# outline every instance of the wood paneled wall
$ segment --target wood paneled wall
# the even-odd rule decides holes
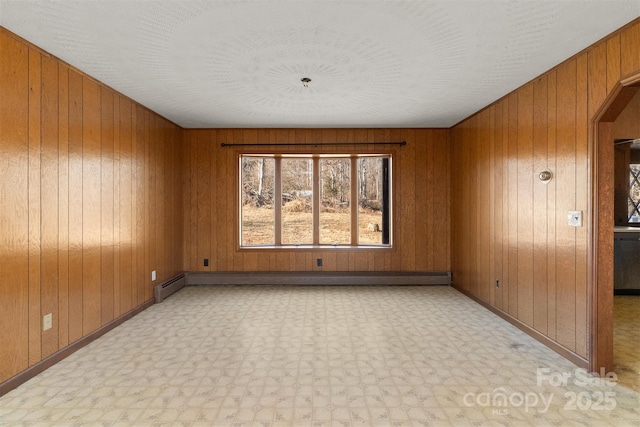
[[[8,379],[152,298],[151,270],[157,270],[158,282],[182,270],[181,148],[182,129],[10,33],[0,27],[0,326],[0,382]],[[42,333],[43,315],[52,313],[53,328]]]
[[[640,22],[636,21],[486,108],[453,128],[451,140],[451,194],[452,262],[453,282],[459,287],[525,324],[582,358],[587,358],[588,324],[587,302],[588,230],[591,225],[588,144],[591,139],[593,117],[619,81],[640,71]],[[584,214],[582,227],[569,227],[566,212],[571,210],[581,210]],[[550,183],[544,184],[537,179],[538,173],[548,167],[554,175]]]
[[[635,88],[637,92],[617,118],[614,123],[614,134],[616,139],[626,139],[631,138],[635,139],[640,138],[640,88]]]
[[[449,131],[429,129],[222,129],[218,130],[185,130],[185,162],[184,187],[185,224],[184,269],[190,271],[444,271],[450,270],[449,228]],[[318,148],[297,147],[298,151],[315,152],[351,152],[358,149],[374,152],[393,150],[393,249],[288,249],[238,249],[237,225],[238,205],[238,159],[242,150],[238,147],[221,147],[221,143],[262,143],[265,147],[243,147],[248,152],[276,152],[283,149],[268,143],[319,143]],[[367,146],[322,147],[322,143],[345,142],[404,141],[408,142],[406,146]],[[316,267],[315,258],[323,258],[323,267]],[[205,267],[203,261],[209,259],[209,266]]]

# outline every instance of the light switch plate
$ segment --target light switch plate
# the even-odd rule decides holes
[[[151,280],[154,281],[155,281],[157,276],[156,275],[156,270],[153,270],[151,273]]]
[[[569,226],[580,227],[582,226],[582,211],[568,211],[568,224]]]

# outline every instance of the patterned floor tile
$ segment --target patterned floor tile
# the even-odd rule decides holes
[[[477,426],[640,426],[640,398],[633,375],[639,370],[632,360],[619,356],[620,384],[580,384],[586,374],[565,359],[449,287],[367,287],[221,286],[217,287],[189,287],[141,313],[38,376],[0,398],[0,426],[140,426],[341,426]],[[624,332],[637,340],[638,328],[624,328],[615,334],[618,341]],[[637,323],[637,310],[628,309],[622,317]],[[615,351],[634,352],[636,347],[625,344]],[[616,298],[616,308],[626,302]]]

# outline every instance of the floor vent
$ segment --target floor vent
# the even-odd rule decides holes
[[[186,280],[185,275],[186,274],[182,273],[163,283],[156,285],[154,288],[155,303],[159,303],[172,294],[176,292],[182,288],[186,285]]]

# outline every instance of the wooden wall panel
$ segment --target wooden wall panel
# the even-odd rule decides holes
[[[589,171],[587,142],[588,138],[588,114],[587,101],[588,97],[587,74],[587,55],[581,55],[576,62],[576,129],[575,133],[576,143],[576,192],[575,209],[583,211],[583,224],[591,224],[589,204]],[[588,270],[588,226],[575,227],[576,237],[576,271],[575,292],[576,316],[575,320],[576,326],[575,334],[576,346],[575,352],[583,358],[587,358],[587,303],[588,297],[587,292]]]
[[[469,168],[474,167],[474,171],[464,180],[460,196],[462,196],[463,202],[459,207],[458,215],[462,216],[461,224],[464,228],[463,234],[471,235],[471,228],[475,226],[475,218],[464,213],[467,211],[473,210],[477,201],[476,196],[477,191],[476,186],[476,181],[471,178],[475,175],[475,156],[476,150],[472,145],[468,144],[463,148],[462,160],[462,164]],[[461,257],[465,260],[464,264],[464,275],[468,280],[468,290],[472,290],[476,288],[477,279],[473,273],[475,273],[475,258],[477,239],[475,235],[474,238],[470,239],[467,245],[463,245],[461,252]],[[475,136],[476,120],[471,120],[463,130],[464,139],[474,140]]]
[[[121,248],[120,235],[120,160],[120,97],[118,94],[114,94],[112,102],[113,102],[113,170],[113,229],[112,234],[113,254],[113,280],[112,289],[113,295],[112,312],[113,318],[117,318],[121,314],[120,309],[121,290],[120,283],[120,252]]]
[[[456,272],[456,279],[463,283],[465,287],[470,287],[474,285],[469,274],[469,266],[470,260],[468,252],[473,242],[466,242],[462,245],[462,236],[467,235],[470,222],[470,217],[464,213],[468,210],[467,204],[470,196],[470,183],[469,179],[471,174],[463,179],[452,180],[452,185],[451,194],[456,194],[456,197],[452,197],[451,209],[451,218],[452,240],[453,242],[451,260],[455,259],[459,260],[459,268]],[[464,168],[470,164],[468,145],[464,140],[469,139],[468,134],[471,123],[466,123],[455,132],[458,137],[462,139],[462,144],[451,151],[451,165]]]
[[[83,336],[95,330],[101,325],[101,262],[100,258],[101,246],[100,242],[101,218],[102,209],[100,197],[101,165],[100,138],[101,120],[100,113],[100,86],[95,82],[84,76],[83,80],[82,139],[82,278]]]
[[[418,216],[416,222],[416,227],[415,231],[416,235],[425,237],[416,241],[416,270],[422,270],[427,271],[434,268],[435,242],[433,238],[433,227],[436,220],[434,206],[435,201],[433,188],[433,184],[436,174],[435,166],[432,162],[437,143],[432,144],[416,143],[416,164],[426,166],[416,168],[416,204],[415,208]],[[429,139],[434,139],[433,134],[433,130],[420,129],[416,131],[416,141],[421,141]],[[376,253],[374,255],[374,266],[381,263],[384,264],[384,259],[380,260],[375,260]]]
[[[508,218],[507,257],[508,279],[505,283],[505,287],[507,292],[507,300],[506,305],[508,313],[517,317],[518,285],[518,212],[518,169],[517,124],[518,110],[517,93],[512,93],[507,99],[508,104],[506,129],[507,133],[508,179],[508,187],[507,191],[508,205],[508,209],[507,214]]]
[[[228,238],[225,251],[231,255],[231,259],[227,262],[227,269],[235,271],[241,271],[245,270],[244,265],[244,253],[240,252],[236,252],[237,238]],[[226,150],[222,152],[226,155],[226,159],[228,184],[233,188],[238,188],[239,182],[238,173],[231,172],[239,166],[232,167],[237,164],[237,158],[232,151]],[[226,190],[226,205],[235,207],[235,214],[228,216],[229,221],[228,224],[238,224],[237,211],[237,199],[236,192]],[[239,144],[244,143],[244,133],[234,133],[230,143]]]
[[[533,260],[532,283],[533,291],[532,295],[533,317],[531,326],[546,335],[548,322],[547,311],[548,286],[547,282],[548,266],[548,227],[547,204],[549,183],[543,183],[537,178],[540,172],[549,168],[548,161],[548,146],[547,142],[548,134],[548,80],[546,75],[534,82],[533,88],[533,168],[531,175],[533,190],[532,208],[533,218]]]
[[[184,193],[185,207],[184,230],[185,236],[184,270],[239,271],[400,271],[449,270],[449,191],[448,187],[449,173],[448,130],[380,129],[374,131],[363,129],[219,129],[215,130],[185,130],[184,135]],[[265,145],[263,150],[247,147],[247,152],[268,151],[276,148],[269,144],[299,142],[318,142],[320,146],[314,152],[334,152],[342,150],[334,146],[321,147],[321,143],[348,142],[388,141],[407,139],[407,146],[396,149],[393,165],[394,177],[394,249],[355,250],[307,249],[278,249],[273,251],[254,249],[239,249],[237,222],[238,209],[237,198],[239,148],[221,147],[221,143],[256,143]],[[422,214],[430,193],[431,202],[427,215]],[[315,258],[323,258],[323,268],[315,265]],[[210,258],[209,268],[203,265],[203,258]],[[422,165],[417,164],[416,152],[420,153]],[[371,150],[380,151],[379,147],[367,144]],[[304,147],[295,147],[297,151],[309,151]],[[422,194],[422,200],[415,198],[416,193]],[[434,158],[425,158],[429,152]],[[418,173],[421,168],[427,172]]]
[[[171,132],[160,119],[160,118],[154,115],[155,121],[155,134],[153,140],[157,141],[159,146],[156,151],[151,146],[151,151],[154,161],[154,167],[152,183],[151,182],[154,198],[150,216],[153,220],[152,239],[150,242],[151,249],[151,263],[150,270],[155,270],[157,275],[164,278],[167,273],[165,266],[170,260],[166,259],[167,242],[157,238],[158,232],[167,228],[171,230],[167,225],[171,224],[171,214],[165,210],[165,200],[162,196],[164,187],[171,194],[174,187],[172,182],[173,172],[168,156],[171,155],[169,141]],[[171,233],[167,233],[167,238],[170,239],[174,238]],[[163,213],[160,215],[155,215],[158,213]]]
[[[589,287],[589,232],[592,222],[590,207],[591,200],[589,145],[593,139],[592,118],[621,79],[640,71],[640,21],[636,21],[520,88],[451,129],[452,272],[455,285],[503,311],[551,339],[583,360],[588,359],[589,329],[588,297]],[[494,234],[487,238],[478,227],[475,233],[455,211],[469,195],[465,187],[485,179],[483,169],[489,167],[494,180],[492,186],[480,186],[481,198],[493,198],[493,209],[486,226],[493,224]],[[472,269],[464,251],[465,246],[489,247],[494,243],[492,254],[495,278],[503,283],[492,299],[486,287],[496,285],[485,283],[486,272],[481,265]],[[470,127],[489,128],[494,138],[493,160],[487,163],[483,157],[459,153],[484,146],[487,137],[483,132],[469,132]],[[571,210],[583,211],[583,227],[569,227],[566,213]],[[537,172],[548,167],[555,175],[549,184],[544,185],[537,181]],[[479,224],[484,224],[486,213],[480,208],[468,210]],[[488,113],[492,109],[497,112],[493,117]]]
[[[576,99],[576,60],[571,60],[558,67],[557,78],[557,98],[563,101],[558,103],[557,114],[556,174],[557,188],[556,243],[560,249],[556,254],[557,298],[558,302],[557,319],[557,341],[570,350],[575,351],[575,317],[576,303],[575,299],[576,263],[576,229],[567,225],[567,211],[576,210]]]
[[[463,243],[465,243],[462,234],[460,207],[464,201],[460,194],[462,189],[462,176],[457,179],[451,179],[450,184],[451,199],[449,208],[451,221],[451,261],[452,270],[454,265],[453,260],[459,260],[455,264],[456,270],[454,280],[462,286],[467,285],[467,280],[459,276],[463,275],[463,268],[462,259],[460,255]],[[460,164],[465,141],[462,137],[462,125],[457,127],[450,132],[451,139],[456,142],[456,147],[452,145],[450,155],[451,169],[453,174],[454,165]]]
[[[119,242],[120,286],[119,315],[124,314],[136,306],[136,299],[134,295],[134,272],[133,268],[134,246],[134,232],[133,209],[134,204],[133,189],[134,166],[133,159],[133,121],[134,107],[129,100],[120,97],[119,120],[119,143],[120,147],[119,154],[120,186],[119,219]]]
[[[503,231],[502,238],[500,242],[502,247],[501,249],[503,257],[502,262],[502,272],[500,277],[502,298],[502,310],[508,313],[509,301],[509,258],[510,254],[509,247],[509,240],[510,234],[509,227],[510,223],[509,212],[509,194],[510,178],[509,143],[508,123],[509,121],[509,106],[507,98],[500,102],[502,113],[501,121],[502,151],[502,174],[503,178],[502,195],[503,200],[502,207],[502,217]],[[460,244],[464,244],[463,240]]]
[[[496,276],[495,265],[496,241],[494,237],[496,232],[495,214],[496,198],[495,188],[496,176],[495,172],[496,168],[495,143],[495,118],[496,110],[493,106],[485,110],[487,115],[484,127],[484,133],[487,140],[488,147],[486,172],[486,182],[489,187],[489,197],[487,209],[487,224],[479,224],[487,229],[488,236],[486,241],[489,241],[489,250],[485,257],[486,269],[487,271],[485,279],[489,285],[483,285],[487,300],[495,304],[496,288],[493,284]]]
[[[199,266],[198,271],[211,271],[211,265],[214,259],[211,255],[211,220],[210,209],[212,201],[210,197],[211,193],[210,187],[211,183],[211,153],[212,149],[210,141],[210,134],[206,131],[194,131],[200,134],[196,136],[196,144],[195,149],[197,154],[196,161],[197,178],[195,190],[198,202],[197,223],[197,257]],[[209,266],[204,266],[204,259],[210,259]]]
[[[475,201],[475,209],[478,215],[470,221],[473,226],[470,230],[477,237],[472,247],[475,248],[475,267],[471,270],[477,272],[475,287],[477,293],[483,300],[491,300],[492,287],[486,285],[490,282],[491,270],[490,254],[492,246],[490,235],[491,229],[490,225],[491,221],[490,214],[492,200],[491,191],[491,176],[490,160],[492,136],[490,132],[492,110],[486,109],[479,114],[476,124],[477,139],[478,143],[475,152],[476,174],[478,178],[475,184],[475,191],[473,197]],[[488,247],[485,242],[489,242]],[[490,190],[485,192],[482,190]]]
[[[193,190],[191,183],[192,181],[191,176],[193,168],[190,167],[191,159],[189,155],[183,155],[182,162],[184,169],[182,174],[180,183],[182,190],[182,205],[185,210],[189,209]],[[192,239],[190,223],[191,218],[187,215],[183,215],[184,244],[181,246],[183,250],[182,259],[186,261],[196,257],[189,257],[191,247],[190,249]],[[183,142],[182,147],[186,153],[190,153],[194,150],[189,150],[190,142],[190,137],[186,133],[183,137]]]
[[[638,91],[628,103],[624,109],[615,120],[614,137],[616,139],[640,138],[640,88]]]
[[[428,233],[427,228],[428,225],[433,225],[433,193],[429,188],[433,181],[433,167],[429,167],[428,156],[433,154],[433,146],[425,143],[416,143],[415,150],[415,164],[425,166],[415,169],[414,183],[415,187],[414,197],[415,203],[414,207],[416,217],[422,219],[415,222],[415,231],[416,235],[426,236],[426,239],[417,239],[415,242],[415,268],[418,270],[427,271],[429,265],[433,262],[432,258],[433,252],[433,236]],[[432,130],[415,130],[417,140],[426,141],[427,137],[426,133]]]
[[[83,305],[82,246],[82,208],[83,204],[82,195],[82,169],[83,165],[82,152],[82,76],[72,69],[69,73],[69,91],[68,95],[69,111],[68,125],[69,143],[68,163],[69,171],[69,280],[68,324],[69,328],[68,334],[69,344],[82,337]]]
[[[428,235],[427,239],[433,242],[433,248],[430,253],[427,271],[449,271],[451,267],[450,262],[450,232],[451,216],[441,213],[450,211],[450,157],[451,153],[450,146],[450,131],[432,130],[427,135],[427,141],[433,141],[432,145],[427,142],[428,166],[433,172],[433,179],[427,182],[427,191],[429,195],[430,217],[427,228]],[[447,230],[446,236],[442,237],[442,230]]]
[[[557,306],[556,263],[556,254],[557,250],[556,237],[556,220],[557,210],[556,205],[558,180],[554,178],[547,185],[547,223],[548,227],[547,240],[547,250],[548,254],[547,259],[547,316],[548,323],[547,328],[547,333],[550,338],[556,340],[557,322],[556,316]],[[548,121],[547,136],[548,140],[547,145],[547,162],[550,169],[554,174],[557,169],[556,141],[557,129],[557,72],[554,70],[548,73],[548,100],[547,105]]]
[[[134,247],[134,265],[133,272],[134,302],[135,306],[139,305],[144,302],[145,292],[144,286],[145,280],[145,225],[145,202],[147,201],[146,188],[146,176],[145,172],[147,165],[145,162],[146,158],[146,132],[148,124],[146,121],[146,111],[140,104],[134,107],[134,119],[132,148],[134,161],[133,174],[134,200],[140,200],[144,203],[134,203],[133,229],[135,242]]]
[[[41,193],[40,185],[41,161],[41,54],[34,48],[29,48],[29,68],[28,72],[29,86],[29,125],[28,132],[29,150],[28,173],[28,193],[29,207],[28,211],[29,231],[29,361],[29,366],[37,363],[41,358],[41,238],[41,203],[40,199]]]
[[[147,162],[149,166],[147,186],[149,195],[147,202],[145,203],[146,221],[148,232],[146,241],[147,253],[147,259],[146,268],[144,273],[149,281],[151,278],[151,272],[155,270],[158,274],[158,246],[163,244],[161,240],[157,239],[158,223],[157,214],[162,212],[158,210],[158,197],[161,197],[162,193],[158,193],[157,183],[159,178],[158,175],[159,159],[164,156],[164,143],[163,139],[160,135],[160,127],[159,118],[154,114],[150,113],[149,136],[147,148],[148,157]],[[153,289],[149,286],[145,286],[145,301],[153,298]]]
[[[48,213],[41,217],[41,307],[42,315],[52,314],[52,318],[59,319],[58,308],[59,303],[58,294],[59,263],[58,256],[59,251],[58,246],[59,209],[58,204],[59,167],[58,92],[58,64],[55,59],[48,57],[42,57],[42,102],[41,141],[42,145],[40,182],[41,194],[41,210]],[[46,357],[58,350],[58,333],[59,321],[56,321],[51,329],[42,333],[42,357]]]
[[[397,199],[402,201],[411,200],[411,203],[400,203],[394,212],[401,220],[395,222],[397,235],[395,243],[400,245],[400,271],[415,271],[415,266],[416,248],[415,229],[414,225],[417,219],[426,220],[416,215],[415,202],[414,196],[416,191],[415,170],[417,166],[415,160],[415,130],[402,131],[402,136],[398,135],[399,139],[391,137],[390,140],[406,140],[414,142],[399,150],[399,164],[396,164],[397,168],[401,173],[396,175],[400,181],[399,191],[396,194]],[[368,267],[356,262],[356,270],[370,271]],[[361,251],[357,255],[362,256]],[[418,187],[423,183],[419,183]]]
[[[1,139],[0,144],[0,256],[2,260],[0,264],[0,293],[3,305],[0,309],[0,343],[0,380],[12,377],[28,367],[29,363],[29,215],[28,180],[29,154],[28,134],[29,130],[29,82],[28,78],[29,60],[29,48],[0,31],[0,43],[2,55],[0,62],[0,133]]]
[[[517,136],[517,233],[517,308],[518,318],[529,326],[533,326],[533,281],[534,265],[533,261],[534,211],[533,185],[534,171],[533,167],[534,153],[533,137],[534,123],[533,117],[534,97],[534,86],[530,84],[518,91]]]
[[[228,179],[234,179],[227,174],[227,165],[226,156],[229,150],[222,152],[219,144],[232,142],[232,138],[228,138],[228,132],[224,130],[212,131],[214,133],[209,137],[212,148],[212,154],[216,161],[216,167],[210,173],[215,174],[218,198],[215,205],[210,209],[210,213],[216,215],[217,219],[217,244],[218,252],[215,261],[209,260],[216,271],[227,271],[228,260],[230,259],[230,255],[227,251],[228,243],[229,238],[233,241],[234,235],[232,230],[236,227],[233,221],[235,209],[233,204],[227,206],[226,196],[231,184]],[[202,269],[202,259],[197,258],[190,263]],[[198,136],[202,137],[205,134],[195,134],[192,140],[192,149],[198,146],[195,141]],[[200,202],[196,197],[195,202],[196,212],[198,211]],[[197,181],[200,175],[195,175],[196,183],[195,188],[201,184]],[[270,265],[270,269],[276,268],[272,261]],[[196,226],[194,232],[198,235],[200,234]],[[184,213],[189,216],[194,214],[192,212]],[[231,208],[231,215],[227,214]],[[197,150],[194,150],[195,154],[197,157]],[[230,167],[235,168],[235,163]],[[187,131],[186,134],[193,133]]]
[[[606,98],[608,92],[607,87],[607,65],[608,43],[600,43],[587,53],[588,61],[588,117],[592,118],[596,112],[600,107]]]
[[[103,86],[100,91],[101,130],[100,145],[101,174],[100,191],[101,220],[100,231],[100,268],[101,320],[103,324],[114,319],[114,287],[115,283],[114,268],[114,142],[114,93]]]
[[[58,68],[59,83],[58,88],[58,146],[58,160],[59,164],[58,173],[58,260],[59,264],[58,275],[58,319],[57,326],[59,338],[58,344],[61,349],[69,344],[69,68],[59,63]]]
[[[494,284],[493,288],[494,299],[490,302],[500,309],[504,309],[503,301],[504,277],[503,267],[504,265],[504,246],[503,242],[504,238],[504,187],[505,183],[504,168],[505,162],[502,126],[502,114],[503,103],[498,103],[494,106],[490,107],[494,112],[494,122],[489,124],[492,128],[493,136],[493,176],[494,180],[493,191],[493,200],[494,202],[492,214],[493,220],[493,262],[494,266],[492,279]]]
[[[620,42],[621,36],[618,34],[605,41],[607,54],[606,67],[606,80],[607,82],[606,93],[609,94],[620,80],[621,74],[620,66],[621,64],[621,58],[620,51],[621,47]],[[591,72],[589,76],[595,75],[595,72]]]
[[[1,263],[0,340],[0,382],[5,381],[150,299],[153,285],[149,269],[156,266],[161,252],[165,264],[159,269],[158,282],[182,270],[183,229],[180,196],[182,185],[175,182],[181,170],[182,129],[139,106],[0,27],[0,238]],[[43,332],[43,315],[51,313],[52,329]],[[159,199],[179,201],[163,208]],[[132,264],[133,258],[142,260],[135,273]],[[139,144],[131,144],[138,133],[142,135]],[[174,183],[161,186],[161,177]],[[133,120],[135,112],[140,112],[140,122]],[[156,247],[166,248],[167,253],[157,251]],[[133,197],[133,185],[140,198]],[[142,213],[147,217],[133,216]]]
[[[144,220],[146,232],[145,239],[145,266],[142,273],[143,283],[147,280],[151,280],[151,271],[157,270],[156,262],[157,250],[157,246],[160,242],[156,239],[157,221],[156,217],[157,203],[156,203],[158,195],[156,186],[158,157],[162,155],[162,138],[159,137],[159,125],[157,116],[147,110],[145,157],[145,163],[148,167],[145,178],[146,199],[145,200],[145,220]],[[144,297],[143,302],[153,298],[152,288],[149,286],[144,286]]]
[[[621,77],[624,78],[636,73],[640,68],[640,49],[637,47],[640,46],[640,20],[635,23],[620,34],[620,69]]]

